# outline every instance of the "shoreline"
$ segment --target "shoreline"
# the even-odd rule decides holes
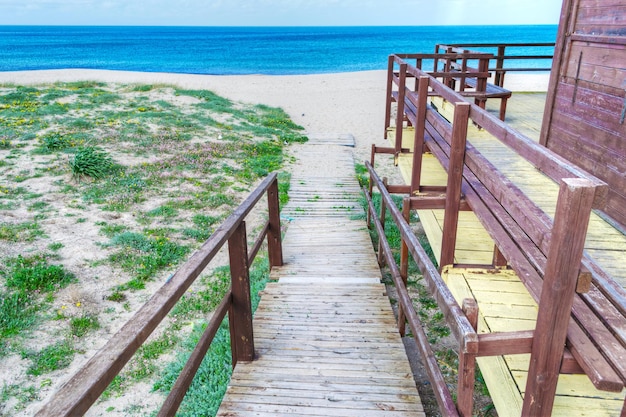
[[[355,155],[357,163],[369,158],[371,144],[384,145],[383,133],[386,86],[386,70],[297,75],[214,75],[79,69],[61,69],[57,70],[45,70],[0,72],[0,84],[33,85],[60,82],[91,81],[128,84],[169,84],[188,89],[207,89],[231,100],[279,107],[285,110],[294,122],[304,127],[308,135],[351,134],[356,138]],[[505,79],[505,88],[514,91],[547,91],[549,73],[508,73]]]

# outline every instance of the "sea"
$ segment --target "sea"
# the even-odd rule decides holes
[[[557,25],[517,26],[409,26],[339,27],[210,27],[48,26],[0,26],[0,71],[9,71],[78,68],[221,75],[256,74],[284,75],[345,72],[386,69],[387,56],[392,53],[432,53],[437,43],[532,43],[556,42]],[[551,55],[554,48],[535,47],[531,48],[517,48],[510,53],[518,55]],[[539,68],[551,65],[544,60],[528,61],[509,61],[510,66]]]

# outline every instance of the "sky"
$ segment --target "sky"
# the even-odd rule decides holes
[[[427,25],[558,24],[562,0],[255,0],[27,0],[0,0],[0,25],[133,25],[198,26],[326,26],[381,25],[388,26],[403,25],[416,26]]]

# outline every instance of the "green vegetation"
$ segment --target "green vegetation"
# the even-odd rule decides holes
[[[102,178],[112,172],[114,165],[112,158],[104,151],[95,147],[88,146],[79,148],[69,162],[72,173],[77,177],[86,176],[96,179]]]
[[[47,347],[38,352],[25,352],[21,355],[23,359],[29,359],[32,361],[32,365],[28,368],[27,373],[29,375],[37,376],[68,367],[73,359],[75,351],[71,343],[67,340],[63,340],[53,345]]]
[[[46,255],[36,255],[29,257],[19,257],[6,260],[4,269],[0,269],[0,277],[4,278],[5,289],[0,290],[0,358],[7,353],[9,338],[29,329],[42,318],[41,313],[47,303],[53,299],[53,293],[57,290],[66,286],[75,279],[74,275],[65,271],[62,266],[49,264]]]
[[[26,222],[14,224],[10,223],[0,223],[0,240],[11,242],[33,242],[36,238],[46,236],[37,222]]]
[[[169,240],[169,238],[161,236],[153,237],[147,237],[142,234],[130,232],[123,232],[111,238],[111,245],[120,248],[109,256],[109,260],[134,276],[134,278],[126,284],[128,288],[135,289],[143,289],[146,281],[152,278],[158,272],[165,268],[175,265],[185,257],[189,252],[189,247],[183,246]]]
[[[0,388],[0,414],[12,414],[38,399],[39,387],[52,384],[50,373],[68,366],[86,338],[103,333],[107,322],[140,306],[149,295],[143,289],[150,282],[164,282],[185,259],[207,239],[262,177],[286,164],[285,146],[306,141],[301,128],[292,122],[283,110],[266,106],[237,103],[205,90],[187,90],[165,85],[112,85],[90,81],[39,86],[0,85],[0,242],[0,362],[22,356],[27,380]],[[177,355],[192,328],[201,329],[204,318],[219,302],[229,285],[228,268],[217,267],[214,273],[201,277],[173,310],[163,330],[141,348],[124,373],[116,378],[105,396],[117,395],[139,381],[152,383],[161,375],[163,355]],[[279,196],[281,204],[288,202],[289,174],[279,173]],[[34,349],[29,334],[35,330],[44,337]],[[96,286],[100,294],[83,294],[83,288]],[[71,268],[79,277],[67,272],[68,256],[72,256]],[[226,358],[227,345],[216,343]],[[125,412],[146,413],[131,406]]]
[[[70,329],[72,336],[78,337],[78,338],[82,337],[92,330],[96,330],[100,328],[100,324],[97,317],[89,314],[78,317],[74,317],[70,319]]]

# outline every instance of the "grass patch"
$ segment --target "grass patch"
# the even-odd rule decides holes
[[[71,170],[74,176],[78,178],[86,176],[95,179],[99,179],[112,173],[113,172],[114,164],[112,159],[107,152],[96,147],[89,146],[79,148],[72,159],[70,159],[69,164]]]
[[[66,272],[62,266],[49,264],[44,256],[40,256],[22,257],[20,254],[17,258],[6,261],[9,266],[9,270],[6,274],[6,279],[5,284],[7,288],[20,292],[37,292],[50,293],[66,286],[75,280],[75,276],[72,273]]]
[[[40,237],[44,237],[45,234],[38,223],[34,222],[24,222],[15,224],[9,223],[0,223],[0,240],[11,242],[31,242]]]
[[[61,265],[50,265],[45,256],[37,255],[29,257],[24,257],[20,255],[17,258],[8,260],[7,263],[9,270],[3,274],[6,278],[5,285],[10,289],[17,291],[29,292],[34,291],[48,293],[55,291],[66,286],[75,280],[74,274],[66,271]]]
[[[141,234],[130,232],[124,232],[112,237],[110,245],[120,249],[109,256],[109,261],[134,275],[133,279],[127,283],[127,287],[131,289],[142,289],[145,285],[146,281],[153,278],[156,273],[166,268],[172,267],[182,260],[189,252],[190,248],[170,241],[168,237],[148,237]]]
[[[212,216],[197,214],[193,216],[192,220],[194,227],[192,228],[187,228],[183,229],[183,235],[194,239],[198,241],[202,242],[208,239],[214,231],[213,226],[223,220],[223,217],[219,216]]]
[[[6,338],[19,334],[23,330],[27,329],[34,324],[37,318],[38,306],[34,301],[31,296],[23,292],[9,291],[0,292],[0,358],[4,347],[3,343]]]
[[[79,338],[82,337],[92,330],[96,330],[100,328],[100,324],[98,320],[97,316],[88,314],[78,317],[74,317],[70,319],[70,329],[71,335]]]
[[[28,359],[32,361],[32,365],[28,367],[26,372],[28,375],[37,376],[52,372],[59,369],[63,369],[69,366],[74,358],[75,350],[70,342],[65,340],[45,348],[38,352],[25,352],[21,355],[23,359]]]

